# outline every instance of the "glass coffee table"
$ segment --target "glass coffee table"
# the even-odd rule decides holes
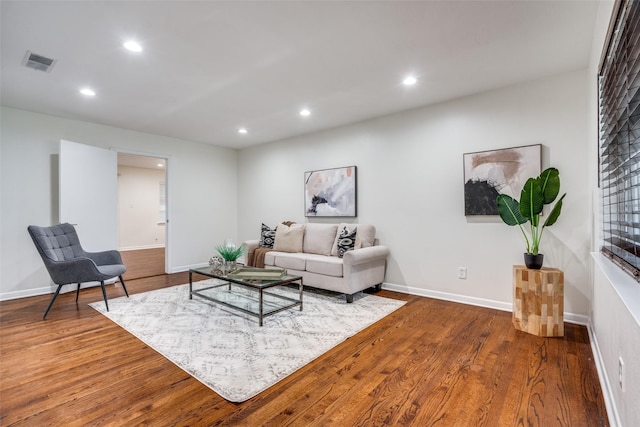
[[[303,281],[301,276],[290,275],[285,273],[280,277],[272,277],[257,279],[250,277],[260,277],[258,269],[250,269],[257,274],[244,276],[240,274],[226,274],[212,267],[189,269],[189,300],[196,296],[234,309],[259,318],[259,326],[263,326],[263,318],[297,306],[303,311]],[[298,283],[298,298],[294,298],[267,291],[269,289],[289,284]],[[200,275],[220,280],[221,282],[214,284],[209,284],[205,287],[194,289],[193,278],[194,274]],[[268,274],[270,270],[265,270]],[[270,275],[265,273],[265,277]]]

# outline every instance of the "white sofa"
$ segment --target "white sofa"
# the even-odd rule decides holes
[[[346,294],[347,303],[353,303],[353,294],[371,287],[380,288],[385,276],[386,266],[386,259],[389,254],[388,248],[377,244],[375,227],[371,225],[357,224],[331,224],[305,223],[288,226],[281,224],[277,226],[272,250],[264,254],[264,268],[284,268],[291,274],[303,276],[303,285]],[[345,248],[337,243],[353,240],[353,233],[345,239],[339,239],[341,233],[349,234],[355,230],[355,239],[352,249],[347,250],[340,258],[340,250]],[[250,240],[243,243],[248,253],[248,259],[252,258],[252,252],[259,247],[260,240]]]

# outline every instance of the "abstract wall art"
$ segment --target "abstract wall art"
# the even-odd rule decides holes
[[[471,153],[463,154],[464,170],[464,183],[465,215],[498,215],[496,199],[499,194],[506,194],[519,200],[521,191],[528,178],[538,176],[541,171],[541,144]]]
[[[305,198],[305,216],[310,217],[354,217],[357,215],[356,206],[356,166],[336,168],[304,172]]]

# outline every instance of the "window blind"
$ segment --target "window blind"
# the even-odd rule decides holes
[[[599,75],[599,91],[600,183],[602,194],[603,245],[602,252],[640,280],[640,0],[624,0],[620,6]]]

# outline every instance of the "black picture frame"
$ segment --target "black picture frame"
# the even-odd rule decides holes
[[[542,144],[524,146],[468,153],[463,154],[464,180],[464,190],[465,216],[484,215],[498,215],[496,199],[499,194],[506,194],[518,200],[522,189],[527,179],[531,177],[537,177],[541,172],[541,166]]]
[[[343,167],[308,171],[304,173],[304,187],[305,217],[357,217],[357,166],[348,166]]]

